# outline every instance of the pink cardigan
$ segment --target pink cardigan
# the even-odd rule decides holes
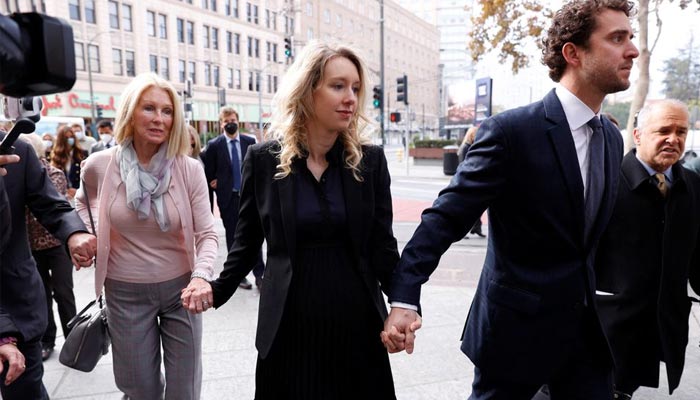
[[[172,165],[171,181],[168,192],[172,197],[179,213],[186,245],[185,249],[193,271],[202,272],[211,278],[214,271],[213,266],[218,254],[218,238],[214,228],[214,218],[210,209],[206,179],[202,166],[198,161],[186,156],[177,156]],[[97,231],[97,250],[95,280],[95,295],[100,296],[106,278],[108,257],[110,249],[110,221],[106,215],[110,202],[114,200],[118,187],[123,184],[115,156],[118,145],[110,149],[95,153],[86,159],[82,172],[84,183],[76,195],[76,209],[88,228],[90,224],[85,198],[85,191],[87,190]]]

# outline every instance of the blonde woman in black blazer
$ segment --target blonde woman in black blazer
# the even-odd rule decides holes
[[[271,128],[274,140],[251,146],[244,162],[239,220],[233,244],[220,277],[203,290],[192,287],[183,292],[183,305],[195,313],[223,305],[238,288],[238,283],[253,267],[263,239],[267,240],[267,264],[261,293],[256,344],[259,354],[256,375],[256,399],[396,399],[388,357],[379,337],[387,313],[381,291],[387,293],[393,269],[398,259],[397,245],[392,230],[392,208],[389,175],[384,154],[380,148],[367,144],[361,133],[367,119],[363,115],[367,87],[363,62],[347,47],[311,42],[296,59],[276,96],[277,110]]]

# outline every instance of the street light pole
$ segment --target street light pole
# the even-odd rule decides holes
[[[95,39],[107,31],[101,31],[96,34],[88,41],[87,46],[87,66],[88,72],[89,92],[90,100],[91,122],[90,126],[91,130],[91,136],[95,137],[96,127],[96,122],[94,94],[93,89],[92,70],[90,52],[90,46]]]

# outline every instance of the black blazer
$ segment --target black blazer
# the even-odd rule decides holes
[[[266,357],[272,345],[284,310],[286,296],[294,269],[296,245],[296,204],[295,187],[291,176],[281,179],[273,179],[277,172],[278,158],[274,153],[280,147],[276,141],[252,145],[243,165],[243,179],[239,218],[235,234],[235,240],[219,277],[212,285],[215,308],[224,304],[236,290],[241,279],[249,273],[256,263],[259,250],[264,238],[267,242],[267,261],[260,301],[256,345],[261,357]],[[383,150],[375,146],[363,146],[364,155],[361,166],[362,182],[356,181],[348,169],[342,169],[342,179],[349,234],[352,241],[352,253],[356,260],[356,265],[376,306],[378,318],[385,319],[387,315],[386,307],[380,289],[387,294],[393,269],[398,259],[397,243],[392,232],[392,206],[390,190],[390,179]]]
[[[553,90],[541,101],[499,114],[483,122],[465,160],[459,166],[456,174],[431,207],[423,212],[420,224],[404,249],[393,279],[390,300],[418,305],[421,286],[435,269],[441,256],[452,243],[463,238],[485,209],[489,208],[489,238],[485,261],[463,335],[462,351],[480,368],[493,376],[516,382],[544,382],[563,361],[572,336],[582,334],[573,310],[581,308],[585,296],[592,300],[594,287],[593,256],[596,243],[611,214],[622,152],[622,139],[618,130],[606,119],[602,120],[605,138],[604,170],[605,185],[599,213],[590,238],[584,238],[584,190],[578,159],[569,125],[558,97]],[[593,327],[602,361],[610,363],[610,356],[597,320]]]
[[[601,239],[596,264],[597,289],[613,295],[598,295],[597,300],[601,320],[612,349],[618,379],[643,386],[658,387],[660,356],[657,351],[661,345],[671,392],[678,386],[684,366],[686,346],[688,341],[688,321],[691,304],[687,291],[688,278],[695,293],[700,293],[700,177],[677,163],[672,168],[674,180],[665,202],[648,173],[637,159],[634,150],[626,155],[622,163],[621,176],[613,215],[606,231]]]
[[[205,173],[208,183],[215,179],[217,180],[217,187],[215,191],[217,195],[217,203],[220,210],[226,210],[232,198],[233,172],[226,134],[222,134],[208,142],[203,160],[205,168]],[[239,137],[241,150],[241,161],[245,159],[247,152],[249,146],[255,144],[255,140],[239,133]]]
[[[11,224],[6,224],[4,218],[0,229],[10,230],[10,237],[0,259],[0,337],[13,336],[26,341],[40,338],[44,333],[47,322],[47,311],[43,285],[29,246],[24,215],[26,205],[39,221],[50,233],[63,242],[74,232],[87,232],[83,223],[66,199],[57,192],[31,146],[20,139],[14,143],[16,153],[21,159],[20,163],[5,165],[8,173],[3,179],[12,217]]]

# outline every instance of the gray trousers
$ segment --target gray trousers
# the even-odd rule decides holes
[[[180,292],[189,282],[191,275],[187,274],[165,282],[149,284],[129,283],[107,279],[105,283],[105,292],[108,309],[108,321],[112,345],[114,374],[117,387],[132,400],[150,400],[163,399],[163,393],[166,400],[200,400],[202,377],[201,347],[202,337],[202,324],[201,315],[193,315],[183,308],[180,301]],[[161,372],[161,344],[163,351],[165,378]]]

